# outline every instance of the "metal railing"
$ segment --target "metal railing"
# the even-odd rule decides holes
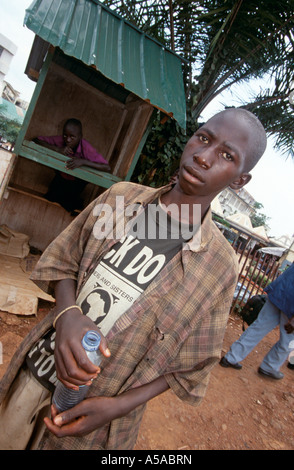
[[[275,279],[277,278],[280,273],[279,268],[280,266],[278,257],[274,255],[263,253],[261,250],[247,249],[248,243],[241,251],[240,248],[241,244],[236,249],[236,254],[240,253],[239,262],[240,270],[236,289],[230,312],[238,313],[252,295],[263,294],[264,292],[264,288]]]

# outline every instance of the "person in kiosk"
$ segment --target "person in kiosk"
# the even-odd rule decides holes
[[[55,294],[56,306],[24,341],[8,368],[0,387],[0,397],[3,401],[0,416],[1,429],[0,448],[61,449],[133,449],[146,403],[170,388],[182,400],[196,407],[205,395],[212,368],[219,362],[224,335],[238,275],[238,264],[234,251],[212,220],[210,205],[218,193],[228,186],[234,189],[241,189],[251,178],[250,172],[266,149],[266,134],[259,120],[250,112],[239,109],[227,109],[210,118],[189,140],[183,152],[176,182],[157,189],[126,182],[115,184],[92,203],[54,240],[41,257],[31,277],[41,288]],[[69,389],[91,382],[87,399],[59,415],[49,403],[57,376]],[[104,357],[99,369],[89,362],[81,346],[81,339],[85,332],[92,329],[98,330],[102,336],[100,350]],[[27,427],[15,420],[17,402],[25,410]],[[158,235],[163,228],[167,228],[165,236]],[[29,399],[24,391],[31,385]],[[38,418],[45,415],[44,421]]]
[[[84,166],[107,172],[111,171],[108,163],[104,158],[83,136],[82,125],[80,121],[74,118],[70,118],[65,122],[62,135],[50,136],[40,136],[34,139],[34,142],[42,146],[50,149],[69,157],[66,163],[66,168],[72,170]],[[64,172],[56,171],[55,176],[50,184],[48,191],[45,195],[45,198],[52,202],[57,202],[69,212],[82,209],[82,200],[80,196],[88,182]]]

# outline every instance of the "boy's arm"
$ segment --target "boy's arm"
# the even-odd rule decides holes
[[[125,392],[115,397],[95,397],[84,400],[75,407],[60,414],[56,414],[56,409],[52,405],[52,419],[46,418],[44,420],[49,430],[58,437],[73,436],[83,436],[109,423],[113,420],[125,416],[137,407],[143,404],[167,390],[169,387],[164,377],[162,376],[147,384]]]
[[[151,399],[159,395],[170,388],[163,375],[162,376],[149,383],[139,387],[132,389],[121,394],[116,397],[118,417],[124,416],[139,406],[146,403]]]
[[[75,157],[69,160],[66,165],[66,168],[72,170],[81,166],[88,166],[97,169],[97,170],[109,172],[111,169],[109,165],[108,164],[95,162],[85,159]]]
[[[55,151],[62,154],[64,153],[64,148],[66,147],[58,147],[57,145],[51,144],[45,141],[38,138],[34,138],[33,141],[34,142],[39,145],[44,147]]]

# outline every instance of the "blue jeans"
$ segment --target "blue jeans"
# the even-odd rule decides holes
[[[271,349],[264,358],[260,366],[263,369],[268,372],[279,371],[280,368],[287,359],[289,354],[293,349],[294,333],[288,334],[285,329],[284,326],[289,320],[287,316],[276,307],[267,299],[256,320],[249,326],[238,340],[234,342],[225,357],[230,363],[235,364],[243,360],[264,337],[277,326],[279,325],[280,329],[280,339]]]

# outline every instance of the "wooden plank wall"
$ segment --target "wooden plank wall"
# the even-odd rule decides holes
[[[6,225],[16,231],[29,235],[29,245],[43,251],[49,244],[74,218],[60,206],[56,204],[48,202],[46,200],[36,196],[32,196],[20,190],[8,189],[4,197],[1,201],[0,208],[0,225]]]
[[[0,200],[1,200],[11,176],[15,163],[15,158],[16,158],[15,154],[1,148],[0,149]]]

